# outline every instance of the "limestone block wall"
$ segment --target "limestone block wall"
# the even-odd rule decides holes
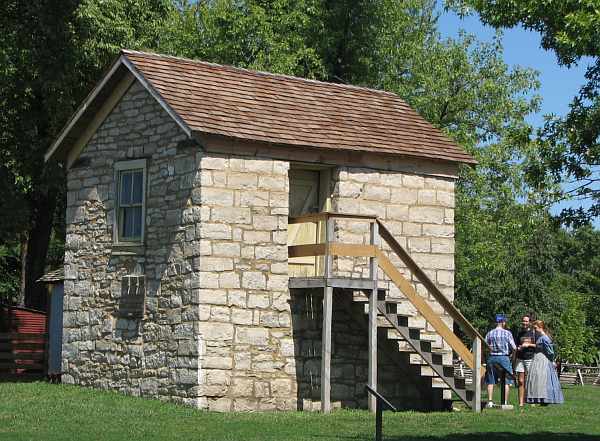
[[[185,135],[149,94],[136,81],[91,139],[68,174],[67,214],[66,219],[63,381],[67,383],[114,389],[130,394],[155,397],[201,406],[198,361],[199,343],[195,335],[199,316],[199,301],[193,288],[198,284],[197,269],[200,247],[196,226],[200,219],[200,209],[193,205],[193,188],[198,178],[196,165],[198,146],[189,144]],[[115,162],[141,158],[147,160],[146,221],[145,246],[133,250],[113,246],[113,224],[115,220]],[[145,283],[145,316],[136,318],[123,317],[123,277],[127,275],[143,276]]]
[[[333,174],[332,185],[332,206],[336,212],[378,216],[398,241],[436,284],[447,298],[454,300],[454,209],[455,203],[453,178],[417,175],[398,171],[390,171],[353,167],[338,167]],[[424,320],[403,296],[394,284],[385,282],[385,275],[379,270],[380,287],[389,289],[388,296],[399,300],[398,312],[412,316],[410,326],[426,328],[434,346],[442,347],[442,340],[426,324]],[[338,221],[336,225],[337,240],[346,243],[369,243],[368,224],[351,221]],[[366,258],[340,258],[335,260],[335,271],[339,276],[368,277],[368,262]],[[437,303],[416,280],[393,253],[387,253],[391,260],[408,279],[413,281],[418,293],[425,297],[433,308],[452,329],[452,321]],[[450,361],[450,351],[445,360]]]
[[[193,191],[193,199],[200,204],[201,222],[197,227],[200,240],[200,256],[198,265],[199,333],[202,344],[200,359],[201,371],[201,393],[206,397],[208,409],[221,411],[272,410],[296,409],[296,368],[292,335],[288,281],[287,248],[288,198],[289,189],[288,176],[289,162],[283,161],[206,153],[199,161],[201,185]]]

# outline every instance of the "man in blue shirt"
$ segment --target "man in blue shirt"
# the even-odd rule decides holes
[[[510,359],[510,354],[517,349],[511,332],[506,329],[506,316],[503,314],[496,314],[496,327],[487,333],[486,337],[486,341],[490,349],[490,354],[487,359],[485,380],[487,385],[488,397],[488,402],[486,407],[490,408],[493,407],[493,392],[494,386],[499,380],[501,374],[496,366],[501,366],[512,378],[513,372],[512,365]],[[505,388],[505,397],[508,402],[509,390],[509,386],[513,384],[513,380],[507,378]]]

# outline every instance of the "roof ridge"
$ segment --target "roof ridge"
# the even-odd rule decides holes
[[[344,89],[353,89],[368,92],[375,94],[390,96],[405,102],[400,96],[393,92],[384,90],[349,84],[336,83],[324,81],[305,78],[291,75],[274,73],[270,72],[239,67],[183,57],[128,49],[121,49],[121,53],[126,55],[129,54],[181,61],[193,64],[199,64],[212,67],[223,68],[250,74],[255,75],[269,77],[277,79],[284,79],[316,84],[317,85],[330,87],[332,86]]]

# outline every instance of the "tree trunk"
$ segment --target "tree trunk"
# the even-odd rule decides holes
[[[26,290],[26,283],[25,278],[26,270],[27,248],[28,244],[27,237],[27,233],[23,232],[20,236],[20,253],[21,279],[19,295],[16,304],[20,306],[25,306]]]
[[[47,292],[45,286],[37,281],[44,273],[45,269],[46,260],[52,229],[54,216],[57,200],[57,193],[55,189],[51,188],[47,194],[41,194],[36,198],[35,205],[32,212],[33,218],[32,227],[28,235],[26,248],[25,265],[23,277],[25,288],[25,306],[44,311],[47,309]]]

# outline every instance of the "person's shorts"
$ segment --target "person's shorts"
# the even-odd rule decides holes
[[[505,355],[490,355],[487,359],[485,381],[487,385],[499,383],[502,376],[502,370],[494,366],[499,365],[510,374],[513,375],[513,371],[509,356]],[[507,376],[506,381],[506,385],[513,385],[514,383],[512,379]]]
[[[532,362],[534,360],[530,359],[526,359],[526,360],[516,358],[515,369],[515,373],[528,373]]]

